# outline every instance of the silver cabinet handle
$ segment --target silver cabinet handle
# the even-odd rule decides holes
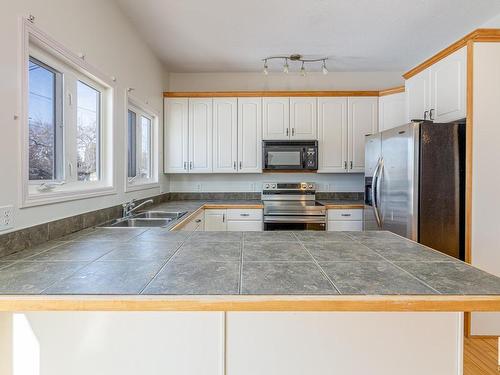
[[[222,218],[222,222],[225,222],[225,214],[223,214]]]
[[[187,162],[184,162],[184,170],[187,170]]]
[[[428,111],[424,111],[424,118],[422,119],[427,120],[427,114],[430,112]]]
[[[435,111],[434,109],[430,109],[429,114],[429,118],[432,122],[434,120],[433,115],[433,111]]]
[[[240,161],[239,164],[239,168],[241,171],[242,167],[242,161]]]
[[[197,223],[199,223],[203,220],[199,219],[196,219],[195,222]]]
[[[347,170],[347,161],[344,161],[344,169]]]
[[[235,160],[233,163],[233,169],[236,170],[237,168],[237,164]]]
[[[353,161],[350,161],[350,168],[352,171],[353,167]]]
[[[191,160],[189,164],[189,169],[193,169],[193,163]]]
[[[248,213],[241,213],[240,216],[247,217],[251,215]]]
[[[294,136],[295,132],[294,128],[292,128],[291,131],[291,135]]]
[[[341,214],[341,216],[345,217],[349,217],[352,215],[350,214]]]
[[[286,132],[286,136],[289,136],[289,130],[287,127]]]

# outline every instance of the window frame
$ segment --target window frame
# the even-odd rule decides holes
[[[125,136],[125,156],[124,160],[126,160],[125,167],[125,191],[127,192],[150,189],[156,188],[160,188],[159,177],[159,115],[151,108],[146,104],[129,94],[126,95],[125,118],[126,127]],[[128,176],[129,169],[128,162],[129,158],[128,153],[129,137],[128,124],[128,114],[130,109],[136,116],[135,127],[136,125],[136,144],[136,173],[141,164],[140,162],[141,140],[141,119],[143,116],[147,118],[151,121],[151,138],[150,143],[151,153],[150,151],[151,177],[148,179]]]
[[[21,161],[20,185],[23,191],[20,197],[20,207],[22,208],[112,194],[116,194],[116,179],[113,158],[113,141],[114,97],[115,85],[112,79],[108,77],[86,62],[84,58],[78,56],[37,28],[28,19],[21,19],[21,62],[20,66],[21,86],[19,104],[22,124],[21,129]],[[29,180],[29,90],[29,67],[30,57],[61,73],[63,82],[62,90],[63,142],[64,156],[62,178],[56,180]],[[77,125],[77,101],[76,90],[78,80],[100,92],[100,133],[98,138],[100,180],[96,181],[78,181],[76,137]],[[55,185],[52,189],[45,191],[39,191],[40,185],[60,182],[64,180],[64,185]],[[74,160],[72,167],[69,163]]]

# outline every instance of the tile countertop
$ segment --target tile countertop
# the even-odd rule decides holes
[[[170,231],[166,228],[92,228],[0,259],[0,311],[31,310],[195,310],[228,311],[232,310],[341,311],[500,311],[500,279],[467,264],[389,232],[194,232]],[[161,204],[152,209],[186,210],[192,214],[207,202],[178,201]],[[209,206],[223,204],[228,202],[209,202]],[[232,202],[244,206],[255,202]]]

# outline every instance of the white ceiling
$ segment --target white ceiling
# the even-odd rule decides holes
[[[405,71],[500,13],[500,1],[496,0],[116,0],[135,25],[143,37],[171,72],[254,72],[262,69],[261,59],[270,55],[294,53],[331,56],[328,69],[338,71]],[[280,68],[278,62],[270,65],[271,70]]]

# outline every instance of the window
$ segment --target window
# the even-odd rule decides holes
[[[26,161],[23,165],[23,174],[26,184],[23,190],[23,206],[29,206],[114,192],[114,186],[112,166],[112,117],[110,112],[112,96],[111,86],[107,78],[103,78],[90,66],[34,27],[25,23],[23,27],[29,42],[24,52],[27,70],[23,74],[24,85],[23,100],[26,104],[24,113],[25,123],[24,137],[26,148],[24,153]]]
[[[158,181],[158,176],[157,138],[157,117],[146,110],[135,101],[129,100],[127,119],[127,142],[128,148],[127,157],[128,161],[127,172],[127,185],[129,188],[142,186],[142,188],[147,187],[149,188],[151,184],[157,185]]]

